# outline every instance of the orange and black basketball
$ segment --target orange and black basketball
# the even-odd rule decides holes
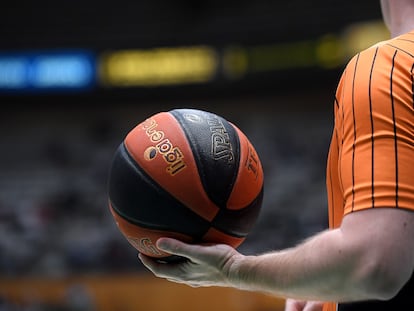
[[[177,109],[153,115],[131,130],[117,149],[110,168],[108,187],[110,210],[121,232],[136,249],[146,255],[168,261],[173,259],[155,247],[156,240],[160,237],[172,237],[190,243],[225,243],[237,248],[245,239],[253,227],[259,214],[262,203],[263,191],[263,172],[261,162],[255,149],[244,133],[232,123],[213,113],[194,109]]]

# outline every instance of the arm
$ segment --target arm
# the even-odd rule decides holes
[[[228,286],[251,291],[258,291],[290,298],[325,301],[352,301],[374,299],[388,299],[394,296],[409,278],[413,270],[414,256],[413,248],[414,224],[414,212],[387,208],[380,208],[355,212],[346,216],[340,228],[321,232],[293,248],[264,254],[257,256],[245,256],[225,245],[212,245],[208,246],[190,245],[174,240],[165,238],[158,241],[157,246],[170,253],[187,257],[190,261],[178,264],[160,264],[147,257],[140,255],[141,260],[155,275],[169,280],[194,286]]]

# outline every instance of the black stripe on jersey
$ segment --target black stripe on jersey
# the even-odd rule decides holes
[[[332,172],[334,165],[333,163],[332,165],[332,155],[330,155],[329,159],[330,163],[329,168],[328,175],[330,187],[330,202],[328,202],[329,206],[333,207],[332,208],[328,214],[329,220],[329,225],[333,227],[335,225],[334,222],[334,214],[336,209],[335,204],[334,196],[333,183],[332,176]],[[338,150],[338,139],[337,141],[336,129],[335,132],[336,138],[335,142],[336,146],[335,146]],[[333,147],[332,145],[330,152],[333,152],[334,145]],[[338,156],[339,158],[339,154],[338,152]]]
[[[339,103],[337,98],[336,97],[335,95],[334,102],[335,104],[337,109],[339,109]]]
[[[414,41],[412,40],[402,38],[398,38],[395,40],[399,41],[403,41],[407,42],[414,43]]]
[[[333,180],[333,173],[332,172],[339,162],[340,160],[340,149],[338,131],[337,124],[340,115],[339,110],[340,106],[336,95],[334,101],[335,106],[334,113],[334,117],[335,123],[333,129],[333,135],[331,144],[329,152],[329,168],[328,175],[330,186],[330,202],[328,203],[332,208],[330,213],[329,211],[329,224],[333,226],[334,224],[334,214],[336,209],[335,206]],[[332,164],[332,153],[336,151],[336,159],[338,163]],[[338,178],[340,182],[340,172],[338,172]]]
[[[399,189],[398,180],[398,150],[397,145],[398,147],[397,138],[397,130],[395,114],[394,100],[393,87],[393,76],[395,64],[395,59],[398,51],[395,51],[395,52],[392,59],[392,64],[390,76],[390,94],[391,98],[392,118],[393,122],[394,138],[394,146],[395,168],[395,192],[396,200],[395,204],[398,209],[398,187]]]
[[[337,112],[337,117],[336,117],[338,120],[340,115],[341,117],[341,128],[342,126],[340,133],[341,140],[340,142],[337,138],[338,149],[338,164],[341,163],[342,159],[342,154],[339,150],[342,150],[344,142],[344,126],[345,128],[344,121],[345,116],[344,105],[344,100],[345,92],[343,91],[347,85],[346,84],[346,78],[345,78],[348,73],[347,67],[343,74],[342,81],[343,81],[341,96],[341,101],[337,103],[340,104],[338,109]],[[342,174],[341,170],[339,170],[338,174],[339,184],[343,194],[344,190],[343,192],[344,186],[343,188]],[[344,208],[345,204],[345,199],[343,202]]]
[[[341,96],[342,94],[341,102],[342,104],[340,105],[342,109],[341,113],[342,115],[342,132],[341,147],[343,147],[344,139],[344,134],[343,136],[344,130],[344,120],[345,116],[344,105],[344,101],[345,93],[343,90]],[[343,88],[344,90],[346,86],[347,88],[346,81],[347,81],[344,77],[342,90]],[[347,73],[347,71],[345,71],[344,75],[348,74]]]
[[[399,51],[403,52],[412,57],[414,57],[414,55],[411,53],[407,51],[402,49],[399,47],[388,43],[387,45],[392,47]]]
[[[414,69],[414,63],[411,68],[411,74],[412,90],[412,98],[413,102],[412,106],[414,109],[414,76],[413,78],[414,71],[413,73]]]
[[[352,108],[353,120],[354,138],[352,150],[352,207],[352,211],[354,210],[355,192],[355,159],[356,139],[356,128],[355,107],[355,81],[358,63],[360,55],[361,54],[358,54],[356,59],[353,77],[352,92]]]
[[[375,205],[374,186],[374,158],[375,160],[374,153],[374,126],[372,108],[372,76],[378,50],[378,48],[376,48],[371,67],[369,82],[369,107],[370,111],[371,133],[371,193],[372,207],[376,206]]]

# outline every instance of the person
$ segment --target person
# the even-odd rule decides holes
[[[256,255],[244,255],[227,245],[190,245],[171,238],[160,238],[155,245],[166,252],[187,258],[184,262],[163,264],[141,254],[138,255],[143,264],[158,277],[195,287],[204,286],[220,286],[267,293],[286,299],[285,311],[338,310],[396,310],[404,304],[406,310],[414,310],[414,279],[413,275],[414,261],[414,50],[414,0],[381,0],[380,4],[384,21],[390,31],[391,38],[360,52],[351,59],[345,68],[337,87],[334,105],[334,124],[327,162],[326,178],[330,228],[316,234],[289,248]]]

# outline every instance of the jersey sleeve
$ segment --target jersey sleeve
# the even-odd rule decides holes
[[[345,214],[358,210],[381,207],[401,208],[414,210],[414,132],[413,89],[413,56],[403,47],[398,47],[388,44],[382,44],[370,48],[355,56],[348,64],[337,90],[336,97],[339,103],[336,113],[336,129],[339,148],[338,169],[340,186],[342,190]]]

